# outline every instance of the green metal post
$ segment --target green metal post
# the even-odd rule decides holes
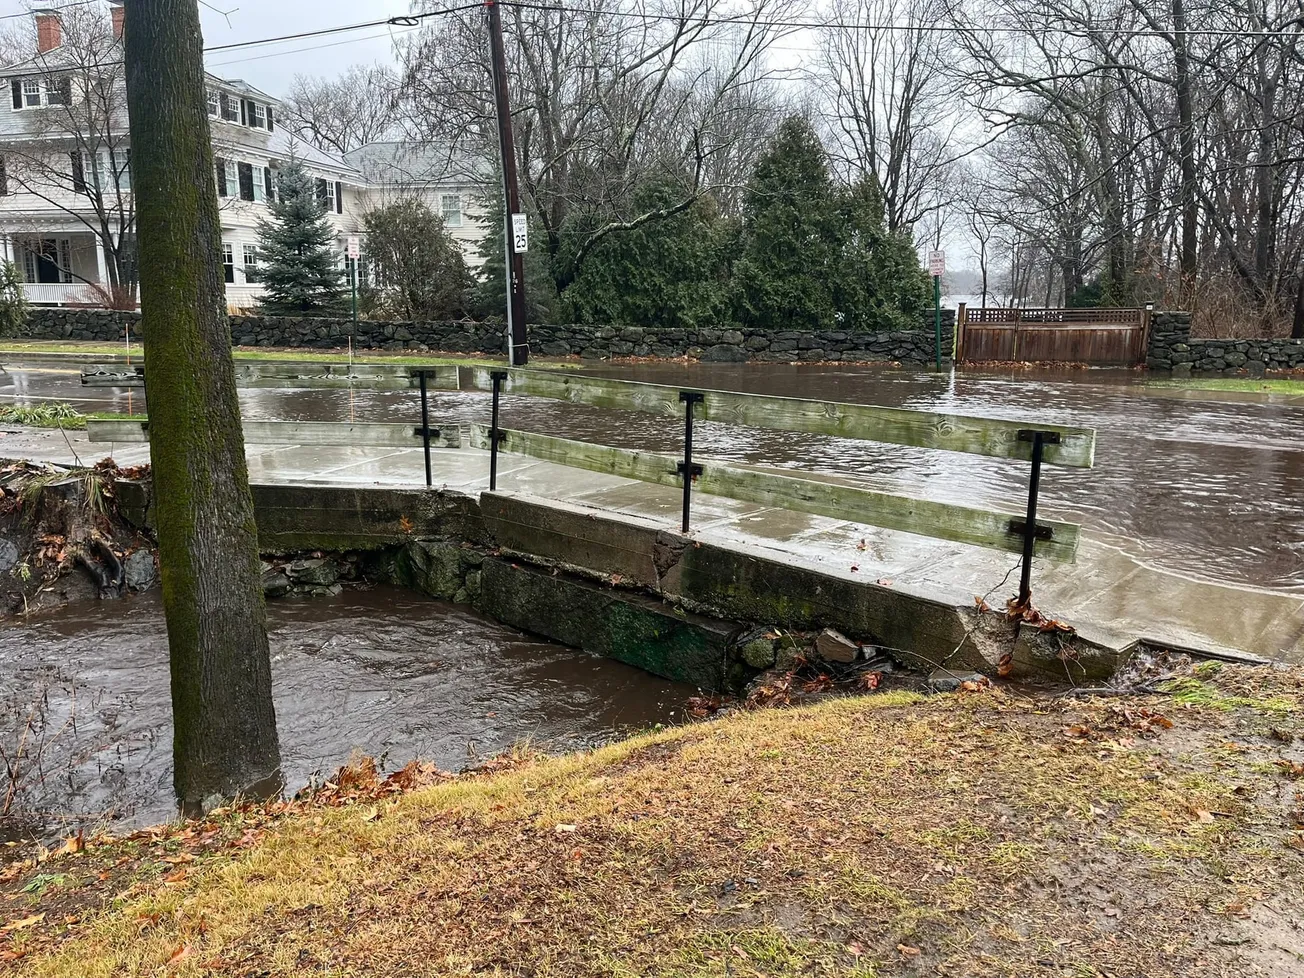
[[[936,356],[936,370],[941,371],[941,319],[940,298],[941,294],[940,285],[940,276],[933,276],[934,286],[935,310],[935,334]]]
[[[352,316],[355,335],[358,321],[357,285],[358,269],[358,259],[350,259],[351,273],[352,297]]]

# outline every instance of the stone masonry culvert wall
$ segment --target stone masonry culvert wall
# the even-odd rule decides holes
[[[1304,368],[1304,340],[1292,339],[1192,339],[1191,334],[1191,314],[1183,312],[1157,312],[1153,315],[1146,366],[1153,370],[1171,371],[1175,377],[1198,375],[1206,376],[1235,375],[1243,372],[1251,376],[1262,376],[1266,370],[1288,370]]]

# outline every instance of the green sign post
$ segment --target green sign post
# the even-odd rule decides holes
[[[358,269],[360,258],[360,242],[357,236],[349,236],[346,243],[347,247],[347,256],[349,260],[352,297],[352,317],[355,334],[358,321],[358,303],[357,299]]]
[[[941,280],[945,272],[945,253],[940,250],[935,250],[929,253],[929,271],[933,278],[934,289],[935,317],[935,368],[940,372],[942,364],[941,303]]]

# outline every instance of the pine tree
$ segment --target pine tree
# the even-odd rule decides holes
[[[838,202],[824,149],[806,119],[795,115],[782,123],[769,150],[759,161],[747,188],[744,206],[744,240],[742,256],[734,268],[738,317],[743,324],[774,330],[809,330],[833,328],[837,320],[835,290],[840,248]]]
[[[905,235],[888,231],[883,200],[876,177],[872,173],[862,177],[840,195],[840,232],[842,241],[839,267],[837,273],[836,301],[845,328],[883,331],[918,328],[921,316],[932,304],[932,287],[912,241]]]
[[[264,284],[263,311],[276,315],[291,315],[332,310],[341,306],[344,290],[343,270],[338,266],[335,248],[336,231],[327,217],[326,203],[317,197],[315,182],[297,159],[291,158],[278,172],[276,200],[269,203],[271,218],[258,221],[260,239],[258,280]]]

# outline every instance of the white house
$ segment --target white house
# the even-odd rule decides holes
[[[0,100],[0,255],[16,264],[31,303],[45,305],[119,305],[134,301],[120,283],[134,279],[135,220],[121,40],[124,14],[121,2],[112,2],[108,20],[96,6],[34,11],[35,55],[0,70],[0,85],[9,88],[9,105]],[[436,166],[437,154],[425,147],[394,143],[372,144],[340,158],[302,141],[279,124],[282,105],[277,99],[243,82],[208,75],[208,101],[222,229],[223,258],[228,304],[233,310],[254,307],[262,289],[248,272],[256,264],[257,225],[275,191],[275,169],[292,155],[302,161],[313,177],[337,232],[342,262],[347,236],[360,233],[365,212],[402,194],[419,194],[442,216],[469,260],[476,263],[484,225],[473,203],[475,183],[453,166]]]

